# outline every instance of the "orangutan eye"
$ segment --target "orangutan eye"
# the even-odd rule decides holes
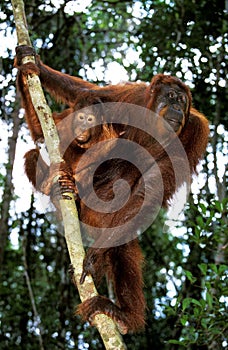
[[[168,97],[171,99],[175,99],[177,96],[176,92],[174,90],[170,90],[168,93]]]
[[[183,94],[179,94],[178,97],[178,102],[182,103],[186,103],[186,96]]]
[[[95,116],[93,114],[89,114],[87,118],[87,122],[92,123],[95,121]]]
[[[81,121],[84,120],[84,116],[85,118],[84,113],[78,113],[77,118],[77,119]]]

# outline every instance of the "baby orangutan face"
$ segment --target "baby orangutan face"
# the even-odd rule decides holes
[[[82,145],[88,142],[89,142],[95,131],[95,127],[97,120],[96,116],[93,113],[91,109],[90,111],[87,107],[86,112],[83,111],[79,111],[75,113],[73,120],[73,124],[72,126],[74,135],[77,142]]]

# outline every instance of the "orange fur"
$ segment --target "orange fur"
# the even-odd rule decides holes
[[[145,189],[142,175],[137,168],[125,160],[117,159],[110,159],[99,166],[95,174],[94,183],[94,189],[98,197],[108,202],[113,199],[113,186],[117,180],[122,179],[127,181],[131,189],[130,197],[122,209],[111,213],[105,213],[97,212],[87,206],[83,200],[79,199],[77,204],[81,221],[94,227],[102,228],[100,236],[94,236],[96,245],[88,250],[84,263],[81,284],[88,273],[92,275],[98,283],[105,274],[113,281],[117,300],[116,305],[107,299],[100,296],[85,301],[78,308],[78,312],[83,318],[91,321],[94,315],[98,313],[105,313],[116,321],[123,333],[143,329],[145,322],[145,300],[143,294],[142,266],[143,258],[135,233],[153,213],[159,203],[158,198],[162,198],[162,207],[167,207],[169,201],[175,192],[185,181],[189,182],[188,165],[190,169],[190,175],[196,171],[196,167],[206,148],[209,132],[208,121],[203,115],[192,107],[192,98],[188,87],[177,78],[160,74],[153,78],[150,85],[143,83],[134,83],[122,85],[110,85],[101,87],[83,80],[57,71],[45,65],[37,58],[37,65],[21,66],[20,61],[24,49],[20,49],[15,64],[19,68],[18,81],[18,86],[21,92],[23,104],[26,111],[26,119],[34,141],[42,138],[42,131],[37,117],[33,107],[24,76],[31,70],[39,74],[43,87],[51,93],[56,99],[68,104],[71,108],[59,115],[53,115],[56,122],[66,118],[72,110],[88,105],[98,100],[102,102],[124,102],[138,105],[156,112],[158,107],[158,99],[163,96],[165,86],[175,87],[185,95],[187,100],[185,106],[181,112],[185,114],[177,133],[185,151],[189,164],[185,163],[181,149],[171,142],[166,148],[162,147],[145,132],[127,125],[104,125],[95,136],[95,141],[117,137],[135,142],[145,147],[155,162],[142,162],[145,170],[144,176],[149,182],[149,187]],[[86,192],[86,171],[79,172],[78,163],[85,151],[77,147],[69,146],[64,158],[69,171],[77,174],[77,181],[85,190],[84,197],[89,203],[91,194]],[[147,190],[149,196],[136,227],[134,225],[129,227],[132,231],[134,240],[118,245],[124,241],[125,233],[118,227],[136,216],[144,202],[144,197]],[[33,184],[37,186],[34,176],[37,154],[31,153],[26,156],[26,172]],[[51,182],[51,171],[42,164],[41,181]],[[93,153],[93,159],[88,159],[88,164],[99,160],[100,155]],[[169,112],[167,106],[159,116],[164,119]],[[113,235],[109,237],[106,228],[113,228]],[[141,159],[141,153],[137,150],[134,157]],[[104,243],[110,240],[113,246],[106,247]],[[71,127],[66,125],[67,132],[71,133]],[[108,147],[103,154],[111,152]],[[165,132],[161,126],[159,133]],[[176,174],[174,168],[181,170]]]

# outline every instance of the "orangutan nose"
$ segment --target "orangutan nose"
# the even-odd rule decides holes
[[[174,109],[177,111],[181,111],[181,107],[177,104],[173,104],[172,107]]]

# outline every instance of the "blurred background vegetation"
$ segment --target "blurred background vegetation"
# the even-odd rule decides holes
[[[193,187],[184,210],[180,216],[167,226],[163,213],[140,238],[146,261],[144,272],[147,306],[147,325],[144,333],[123,336],[128,349],[179,350],[220,350],[228,348],[228,292],[227,239],[228,235],[227,204],[227,183],[228,101],[226,81],[228,74],[227,68],[228,48],[227,20],[228,6],[226,0],[196,1],[183,0],[101,1],[81,1],[83,9],[78,6],[79,1],[53,0],[25,0],[26,13],[31,40],[43,61],[54,68],[105,85],[111,78],[116,79],[119,71],[121,79],[150,81],[153,75],[160,72],[176,75],[190,86],[195,107],[205,114],[210,121],[210,140],[205,157],[199,168],[200,174]],[[16,70],[12,68],[16,42],[15,28],[10,0],[0,0],[0,105],[0,167],[0,349],[33,349],[103,349],[102,342],[96,330],[73,315],[74,309],[79,302],[78,294],[71,282],[68,272],[69,260],[64,238],[36,205],[37,199],[23,174],[19,177],[19,168],[24,159],[19,150],[31,148],[31,139],[23,120],[20,104],[15,88]],[[50,107],[54,110],[61,108],[47,96]]]

